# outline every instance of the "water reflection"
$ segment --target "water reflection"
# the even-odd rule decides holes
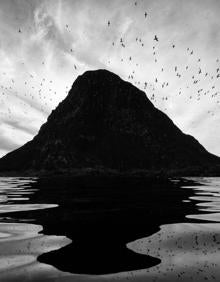
[[[161,263],[158,265],[149,269],[133,273],[138,281],[144,281],[145,278],[148,281],[211,281],[220,281],[220,223],[195,223],[189,223],[168,224],[160,226],[160,231],[150,236],[128,243],[127,247],[138,253],[143,254],[150,255],[161,259]],[[185,210],[186,214],[186,218],[190,222],[190,218],[198,222],[220,222],[220,178],[187,178],[201,184],[195,185],[182,185],[181,188],[192,191],[193,195],[188,197],[188,203],[192,202],[195,207],[194,214],[188,214],[189,211]],[[119,281],[124,281],[126,276],[122,275]]]
[[[110,179],[74,179],[66,178],[48,179],[26,178],[0,178],[0,281],[73,281],[146,281],[220,281],[220,224],[213,222],[220,222],[220,178],[189,178],[185,180],[161,181],[152,182],[141,179],[123,179],[115,181]]]
[[[11,177],[6,178],[2,177],[0,179],[0,214],[2,213],[6,213],[22,211],[39,210],[41,209],[54,208],[58,206],[57,204],[30,204],[22,203],[28,201],[31,199],[26,195],[31,195],[35,193],[38,189],[36,189],[32,188],[32,184],[37,182],[37,178],[15,178]]]
[[[179,223],[180,224],[163,225],[160,227],[160,231],[149,237],[140,239],[128,244],[128,248],[142,254],[148,254],[160,258],[161,262],[158,266],[145,270],[134,273],[138,281],[159,281],[186,281],[219,281],[220,277],[220,224],[213,224]]]
[[[16,177],[18,178],[8,177],[0,177],[0,203],[2,203],[6,204],[11,202],[11,201],[15,202],[16,201],[24,201],[29,200],[29,197],[26,196],[29,195],[33,194],[36,190],[31,188],[31,184],[35,183],[37,180],[37,178],[22,178]]]
[[[202,220],[217,222],[220,222],[220,178],[187,178],[189,179],[199,181],[200,185],[192,187],[190,186],[183,186],[183,188],[189,189],[193,189],[194,193],[194,195],[190,197],[190,200],[193,201],[197,208],[198,214],[188,215],[185,216],[188,218]]]
[[[42,282],[53,274],[57,272],[55,268],[38,263],[36,258],[43,253],[59,249],[70,243],[72,241],[64,236],[46,236],[42,234],[43,228],[41,225],[21,223],[21,221],[27,222],[27,220],[17,217],[0,217],[0,281],[26,281],[27,279],[31,281],[41,281],[41,273],[43,269]],[[0,214],[10,213],[52,208],[57,207],[57,205],[47,204],[24,204],[22,203],[30,199],[23,195],[30,195],[37,191],[37,189],[32,189],[31,185],[36,182],[36,179],[30,178],[0,178]],[[31,278],[29,272],[29,271],[33,272]],[[28,221],[33,221],[36,219],[31,219]]]

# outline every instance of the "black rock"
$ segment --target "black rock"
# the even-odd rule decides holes
[[[0,171],[24,171],[28,170],[37,171],[41,170],[48,171],[71,171],[75,169],[81,170],[87,168],[104,171],[113,170],[122,172],[139,170],[158,171],[186,170],[193,167],[197,169],[212,167],[220,162],[219,158],[211,154],[193,137],[182,133],[167,115],[155,108],[144,93],[130,83],[124,81],[116,75],[106,70],[98,70],[96,71],[88,71],[76,79],[68,95],[49,116],[47,122],[41,127],[37,136],[23,146],[0,159]]]

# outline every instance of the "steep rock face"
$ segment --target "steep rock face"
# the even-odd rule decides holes
[[[219,162],[219,158],[207,152],[193,137],[183,134],[164,113],[155,108],[144,93],[129,83],[124,81],[114,74],[105,70],[89,71],[78,77],[74,83],[68,95],[51,114],[34,139],[18,149],[8,154],[0,160],[0,170],[53,169],[62,168],[66,169],[91,167],[96,168],[102,167],[121,170],[138,169],[172,169],[185,168],[191,166],[199,166],[205,163],[213,164]]]

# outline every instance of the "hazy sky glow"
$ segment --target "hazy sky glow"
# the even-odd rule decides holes
[[[118,74],[124,79],[128,80],[144,91],[156,106],[167,113],[183,131],[196,137],[210,152],[220,155],[220,69],[220,4],[219,0],[74,0],[0,0],[0,156],[22,145],[31,139],[38,131],[41,124],[45,122],[50,113],[66,95],[76,77],[89,69],[105,68]],[[159,41],[154,40],[156,34]]]

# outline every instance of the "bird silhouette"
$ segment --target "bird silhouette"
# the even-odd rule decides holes
[[[154,40],[155,41],[157,41],[158,43],[159,40],[157,36],[158,35],[155,35]]]

